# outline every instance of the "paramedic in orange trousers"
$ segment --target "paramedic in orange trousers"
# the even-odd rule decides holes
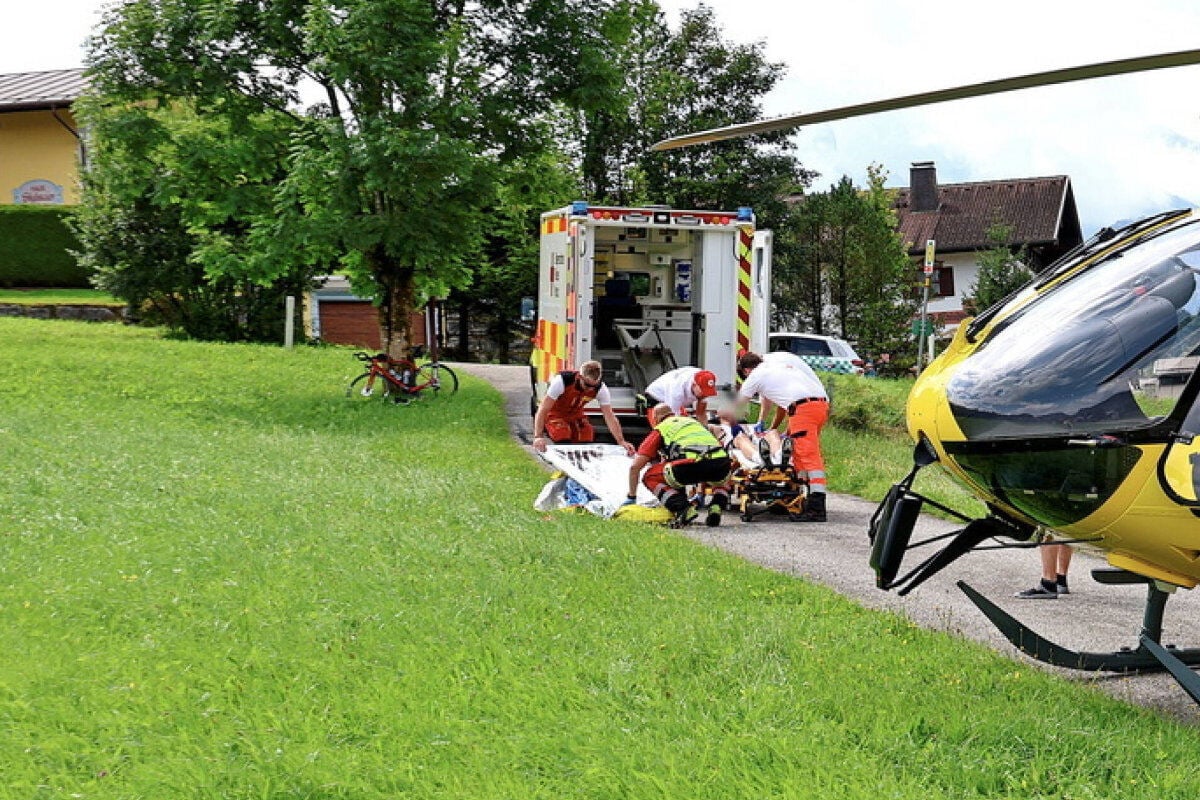
[[[787,418],[787,436],[793,444],[792,463],[798,473],[807,472],[809,483],[809,495],[803,511],[791,517],[795,521],[826,522],[826,494],[827,478],[819,438],[821,429],[828,420],[829,410],[828,396],[820,380],[807,364],[787,366],[772,363],[756,353],[746,352],[738,359],[738,371],[744,380],[738,395],[739,403],[745,403],[757,395],[760,400],[760,426],[773,429],[783,417]]]
[[[625,438],[620,424],[612,408],[609,390],[602,380],[602,365],[594,360],[583,363],[577,372],[569,370],[558,373],[550,381],[546,393],[534,417],[532,447],[539,452],[545,452],[548,440],[556,444],[591,443],[596,433],[591,423],[585,418],[584,407],[593,400],[597,402],[609,430],[617,444],[622,446],[630,456],[635,449]]]

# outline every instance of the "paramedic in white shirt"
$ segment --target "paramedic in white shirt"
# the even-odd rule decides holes
[[[694,416],[702,422],[706,421],[706,399],[717,394],[715,374],[710,371],[688,366],[679,368],[665,372],[648,385],[643,394],[647,401],[647,406],[651,408],[660,403],[665,403],[677,414],[684,414],[694,403],[695,409]]]
[[[807,472],[809,483],[809,496],[803,512],[793,519],[801,521],[826,522],[826,502],[827,479],[823,457],[820,448],[820,431],[828,420],[829,406],[828,395],[820,380],[804,361],[786,367],[782,359],[773,358],[768,360],[753,352],[746,352],[738,359],[738,372],[744,379],[738,394],[739,403],[743,405],[757,396],[760,402],[759,428],[775,428],[785,416],[787,420],[787,435],[793,442],[792,461],[797,473]]]

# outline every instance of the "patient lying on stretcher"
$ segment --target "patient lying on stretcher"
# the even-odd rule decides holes
[[[765,467],[781,467],[790,461],[790,454],[783,454],[784,440],[779,431],[771,429],[761,433],[757,432],[754,426],[738,421],[732,408],[724,407],[717,410],[715,422],[710,419],[709,428],[731,454],[742,469],[757,469]]]

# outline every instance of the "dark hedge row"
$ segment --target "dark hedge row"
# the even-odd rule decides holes
[[[65,222],[72,212],[72,208],[57,206],[0,206],[0,287],[9,288],[46,287],[63,288],[89,288],[88,272],[79,266],[71,252],[78,249],[79,244]]]

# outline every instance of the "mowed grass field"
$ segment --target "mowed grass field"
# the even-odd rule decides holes
[[[869,612],[825,589],[765,570],[661,528],[530,509],[546,475],[508,436],[499,395],[466,375],[458,395],[406,407],[353,402],[342,391],[358,365],[345,350],[199,344],[167,340],[144,328],[0,318],[0,798],[347,798],[1191,798],[1200,794],[1200,736],[1195,730],[1047,675],[971,643],[917,629],[899,616]]]

